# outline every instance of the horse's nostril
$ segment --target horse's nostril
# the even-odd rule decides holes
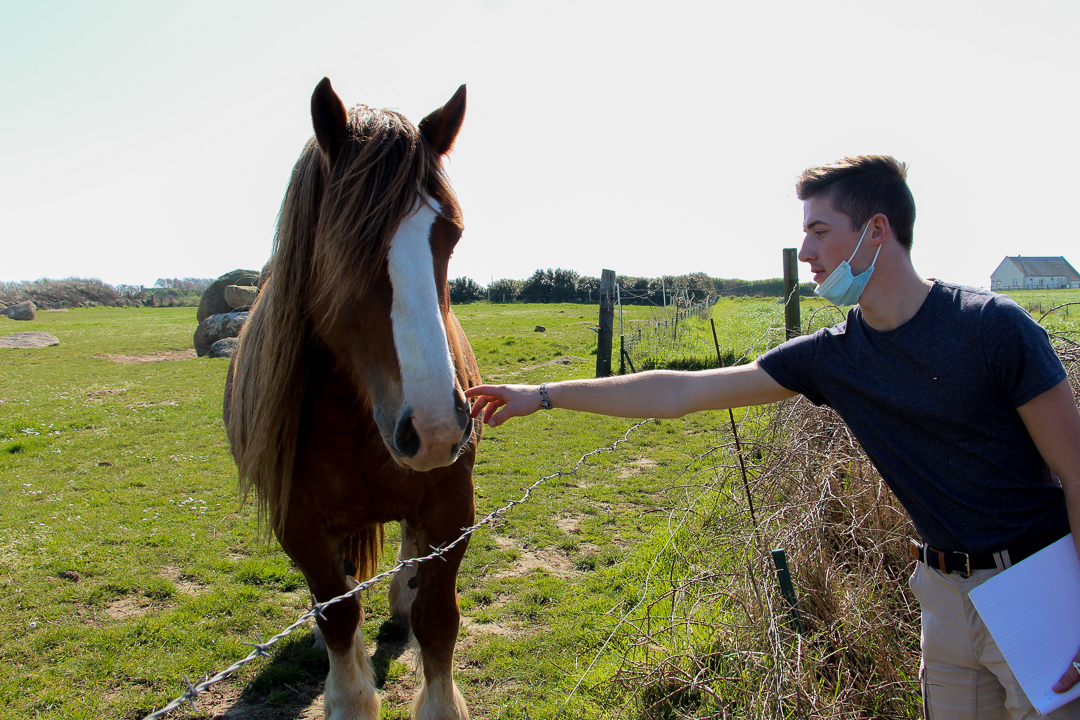
[[[420,446],[420,438],[413,423],[413,416],[410,414],[401,418],[398,423],[395,433],[395,445],[398,452],[405,457],[413,458],[419,450]]]
[[[455,391],[454,396],[454,402],[455,416],[459,427],[465,429],[470,426],[471,421],[470,410],[470,406],[463,394],[459,391]]]

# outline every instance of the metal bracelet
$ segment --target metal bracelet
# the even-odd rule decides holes
[[[552,409],[553,407],[549,399],[546,387],[547,382],[543,382],[539,387],[539,391],[541,396],[541,405],[543,409],[548,410]]]

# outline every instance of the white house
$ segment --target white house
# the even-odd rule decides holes
[[[1080,275],[1062,256],[1054,257],[1010,257],[1006,256],[991,276],[991,290],[1018,289],[1080,288]]]

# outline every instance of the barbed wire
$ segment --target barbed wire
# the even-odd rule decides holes
[[[541,477],[526,489],[520,498],[508,502],[490,513],[474,525],[462,529],[462,534],[449,544],[436,548],[428,555],[399,561],[390,569],[378,574],[359,584],[348,592],[320,603],[312,596],[312,608],[301,616],[298,620],[264,642],[257,631],[255,635],[257,643],[241,643],[254,648],[249,654],[218,673],[194,684],[184,675],[187,690],[164,707],[146,716],[143,720],[152,720],[163,717],[181,706],[189,705],[196,711],[195,699],[199,694],[218,682],[227,678],[247,664],[261,657],[270,657],[269,648],[314,618],[321,618],[324,610],[332,605],[355,597],[382,581],[407,568],[441,557],[463,542],[478,530],[494,521],[517,505],[525,503],[542,484],[555,478],[575,475],[590,457],[605,452],[614,452],[622,443],[627,442],[632,433],[653,420],[647,419],[636,423],[610,445],[598,448],[583,454],[569,471],[560,471]]]

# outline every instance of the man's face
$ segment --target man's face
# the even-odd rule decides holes
[[[818,196],[804,201],[804,239],[798,255],[800,261],[808,263],[814,275],[813,280],[820,285],[840,263],[849,259],[859,243],[863,228],[852,231],[850,217],[833,209],[828,198]],[[869,242],[863,242],[856,257],[850,261],[853,274],[858,275],[868,268],[874,256],[874,250]]]

